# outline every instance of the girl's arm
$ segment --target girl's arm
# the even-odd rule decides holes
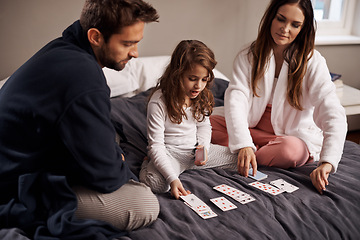
[[[198,145],[204,146],[207,151],[209,150],[211,138],[212,131],[210,121],[208,116],[206,116],[202,122],[197,122],[197,141]]]
[[[178,179],[178,177],[173,169],[171,162],[166,153],[166,150],[164,138],[166,114],[166,110],[165,106],[162,102],[156,101],[150,101],[148,105],[147,114],[147,121],[148,143],[148,155],[153,162],[154,160],[154,164],[157,169],[163,176],[168,184],[169,184],[176,179]]]
[[[170,185],[171,189],[171,194],[174,198],[179,199],[180,196],[187,196],[185,195],[192,193],[188,190],[185,190],[180,180],[178,179],[174,179],[176,180],[172,181]]]

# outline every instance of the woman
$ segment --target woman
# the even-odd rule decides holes
[[[310,161],[319,161],[318,167],[310,174],[313,185],[321,194],[328,182],[328,176],[336,170],[342,154],[347,128],[345,112],[336,95],[335,87],[331,81],[329,72],[324,58],[314,49],[315,25],[311,0],[272,0],[267,9],[261,21],[257,39],[248,47],[240,51],[234,62],[233,76],[225,95],[225,113],[226,125],[218,116],[211,119],[213,127],[213,143],[227,145],[226,141],[221,143],[216,141],[219,137],[219,132],[227,132],[220,127],[227,127],[229,148],[233,152],[238,152],[238,170],[240,174],[247,176],[251,164],[256,174],[257,164],[284,168],[299,167]]]

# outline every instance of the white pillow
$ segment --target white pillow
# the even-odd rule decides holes
[[[219,78],[227,81],[230,81],[225,75],[215,68],[213,71],[214,75],[215,78]]]
[[[129,61],[126,66],[122,71],[118,71],[107,68],[102,68],[107,81],[107,83],[111,91],[110,97],[121,96],[132,96],[140,92],[145,91],[152,87],[154,87],[165,70],[170,61],[170,56],[153,56],[149,57],[143,57],[135,58]],[[216,69],[213,70],[213,71],[216,78],[220,78],[229,81],[229,80],[226,76]],[[0,81],[0,88],[1,88],[9,77]]]
[[[152,57],[143,57],[135,59],[133,60],[136,60],[141,63],[142,70],[141,68],[138,81],[140,87],[137,91],[137,93],[148,90],[150,88],[156,86],[157,82],[164,72],[166,68],[170,62],[171,58],[171,56],[156,56]],[[213,70],[215,78],[221,78],[228,81],[230,80],[223,74],[219,71],[215,69]]]
[[[140,87],[139,86],[137,79],[137,74],[136,70],[138,67],[137,68],[137,63],[132,60],[128,62],[126,66],[122,71],[118,71],[104,67],[103,70],[105,76],[107,81],[107,83],[111,91],[110,96],[110,97],[119,96],[129,93],[133,92]]]
[[[9,77],[6,78],[2,80],[0,80],[0,90],[1,88],[5,83]]]
[[[159,79],[163,74],[166,68],[170,62],[171,58],[170,56],[155,56],[151,57],[142,57],[137,59],[138,61],[142,63],[142,68],[139,75],[139,88],[137,91],[137,93],[148,90],[150,88],[156,86],[157,83]]]
[[[105,76],[109,87],[111,91],[110,97],[121,96],[133,96],[139,92],[144,91],[150,88],[155,86],[158,80],[163,73],[170,60],[170,56],[157,56],[153,57],[147,57],[135,58],[129,61],[126,66],[122,71],[118,71],[114,70],[104,67],[103,70]],[[6,81],[9,77],[5,78],[7,79],[0,80],[0,88],[4,85]]]
[[[219,107],[215,107],[214,106],[212,115],[218,115],[224,117],[225,117],[225,112],[224,114],[225,109],[224,111],[224,106],[217,106]]]
[[[155,86],[158,80],[163,73],[170,60],[170,56],[156,56],[152,57],[145,57],[135,58],[131,60],[126,64],[125,68],[121,71],[117,71],[107,68],[103,68],[104,73],[107,80],[108,85],[111,91],[110,97],[121,96],[132,96],[140,92],[148,89]]]
[[[132,96],[140,92],[148,90],[149,88],[154,87],[165,70],[170,61],[171,56],[152,56],[150,57],[141,57],[130,60],[122,71],[117,71],[107,68],[103,68],[104,73],[107,80],[108,85],[111,90],[110,97],[121,96]],[[215,78],[220,78],[229,81],[229,80],[226,76],[216,69],[213,70]]]

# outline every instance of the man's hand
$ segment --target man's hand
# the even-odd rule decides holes
[[[190,192],[190,191],[184,189],[182,185],[182,184],[179,179],[175,179],[177,180],[172,181],[170,185],[171,189],[171,195],[175,197],[177,199],[179,199],[180,196],[185,196],[191,193]]]
[[[312,172],[310,175],[311,180],[314,186],[321,195],[325,189],[326,191],[326,186],[329,184],[328,179],[328,177],[332,169],[332,165],[329,163],[323,163],[314,170]]]
[[[238,164],[237,162],[238,171],[240,174],[246,177],[248,177],[249,168],[251,163],[253,170],[253,176],[255,176],[257,169],[257,165],[255,153],[251,147],[246,147],[241,149],[240,150],[238,154]]]

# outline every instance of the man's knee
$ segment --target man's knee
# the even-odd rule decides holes
[[[151,189],[142,183],[136,182],[131,180],[120,188],[112,193],[104,194],[80,187],[75,187],[74,190],[77,196],[78,202],[78,208],[75,214],[79,219],[95,219],[105,221],[122,230],[133,230],[148,225],[157,219],[160,210],[159,203],[156,196],[152,193]]]
[[[149,225],[156,220],[159,214],[160,208],[159,203],[157,198],[154,194],[149,187],[142,183],[136,183],[139,185],[134,187],[136,191],[136,196],[131,201],[131,208],[129,208],[128,213],[127,220],[128,218],[127,225],[124,230],[132,230]]]

